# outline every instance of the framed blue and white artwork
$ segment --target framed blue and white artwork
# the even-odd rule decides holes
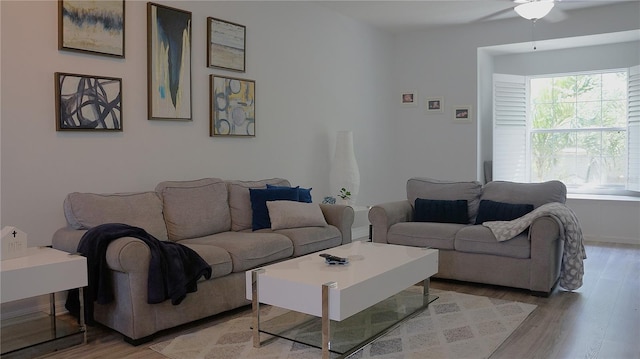
[[[122,79],[118,78],[55,72],[56,131],[123,131],[122,104]]]
[[[73,51],[124,58],[125,54],[125,0],[114,1],[96,0],[59,0],[58,37],[58,48],[62,50]]]
[[[147,10],[148,18],[148,48],[147,52],[148,60],[148,116],[150,120],[192,120],[191,81],[192,13],[178,9],[148,2]]]

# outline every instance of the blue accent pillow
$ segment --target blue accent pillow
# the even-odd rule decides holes
[[[297,188],[285,188],[250,189],[249,188],[252,211],[252,229],[255,230],[266,228],[271,228],[271,224],[267,206],[266,205],[266,201],[280,200],[287,200],[298,201],[299,197]]]
[[[468,211],[468,204],[467,200],[436,200],[417,198],[414,204],[415,208],[414,221],[419,222],[457,223],[462,224],[469,224]]]
[[[293,187],[279,186],[267,184],[267,188],[278,188],[282,189],[297,188],[299,197],[298,201],[301,202],[308,203],[312,203],[311,188],[306,189],[298,186],[297,187]]]
[[[491,201],[492,200],[481,200],[480,202],[475,224],[481,224],[488,221],[510,221],[519,218],[532,211],[535,207],[531,204],[515,204]]]

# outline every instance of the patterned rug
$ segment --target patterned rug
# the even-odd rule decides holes
[[[436,301],[430,304],[428,308],[352,355],[350,358],[457,358],[488,358],[535,309],[535,305],[432,289],[430,293],[439,297]],[[186,334],[167,341],[152,345],[151,349],[171,359],[204,359],[259,358],[263,359],[306,358],[321,358],[321,350],[284,339],[277,338],[259,348],[254,348],[252,342],[251,313],[248,312],[242,316],[190,334]],[[284,309],[261,305],[261,321],[277,317],[285,312]],[[261,333],[261,338],[264,342],[269,336]]]

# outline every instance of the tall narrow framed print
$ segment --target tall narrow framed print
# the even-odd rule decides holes
[[[255,81],[214,75],[210,75],[210,136],[232,136],[255,137],[255,115],[256,111],[255,104]]]
[[[246,56],[245,52],[246,44],[246,27],[242,25],[218,19],[211,17],[207,17],[207,66],[242,72],[245,72]]]
[[[108,1],[104,0],[58,0],[58,49],[63,50],[76,51],[125,58],[125,0]]]
[[[191,78],[192,13],[190,12],[148,2],[147,6],[148,24],[148,115],[149,119],[162,120],[192,120]]]
[[[93,131],[123,131],[122,114],[122,80],[118,78],[56,72],[55,77],[56,131],[72,131],[76,130]]]

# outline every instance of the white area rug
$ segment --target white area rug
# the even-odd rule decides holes
[[[352,355],[350,358],[457,358],[488,358],[515,330],[535,309],[535,305],[432,289],[430,293],[439,296],[427,309]],[[263,359],[306,358],[321,358],[321,350],[301,344],[297,344],[285,339],[277,339],[258,348],[253,348],[251,326],[251,315],[248,311],[244,316],[224,322],[191,334],[187,334],[150,346],[153,350],[171,359],[204,359],[259,358]],[[283,309],[267,306],[261,306],[261,319],[266,319],[282,313]],[[265,334],[261,334],[262,341],[269,337]]]

